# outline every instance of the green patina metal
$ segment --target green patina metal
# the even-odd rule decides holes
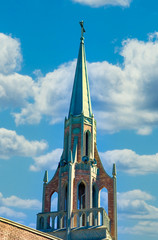
[[[80,22],[81,28],[81,39],[78,57],[76,69],[74,82],[71,100],[69,112],[69,118],[70,116],[70,115],[75,116],[82,114],[87,117],[92,117],[92,111],[90,95],[88,77],[87,70],[86,59],[84,43],[84,39],[83,34],[85,31],[83,27],[83,22],[84,21]]]

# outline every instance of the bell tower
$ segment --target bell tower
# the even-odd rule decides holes
[[[64,141],[63,152],[57,169],[52,179],[48,183],[48,175],[47,170],[45,173],[43,187],[43,191],[42,212],[37,215],[37,229],[58,237],[65,240],[80,240],[92,239],[99,240],[103,239],[112,240],[117,240],[117,207],[116,184],[116,168],[114,163],[113,167],[112,178],[107,174],[103,167],[97,150],[96,141],[96,123],[92,111],[86,61],[84,42],[84,34],[85,30],[82,22],[80,22],[81,32],[80,44],[76,69],[68,117],[69,118],[65,118],[64,131]],[[100,205],[100,190],[105,187],[107,189],[108,195],[108,215],[106,212]],[[56,191],[58,194],[58,211],[54,212],[51,212],[51,197]]]

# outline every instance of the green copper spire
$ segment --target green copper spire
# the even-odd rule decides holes
[[[70,115],[75,116],[79,115],[83,113],[85,115],[83,116],[92,117],[92,112],[90,95],[88,78],[86,62],[85,50],[84,43],[84,39],[83,35],[85,31],[84,27],[83,26],[83,22],[84,21],[80,22],[81,28],[81,36],[80,41],[81,39],[78,57],[74,82],[71,100],[69,112],[69,118],[70,116]]]

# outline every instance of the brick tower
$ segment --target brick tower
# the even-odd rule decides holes
[[[99,240],[104,239],[113,240],[117,240],[117,207],[116,184],[116,168],[114,163],[112,177],[107,174],[102,165],[98,152],[96,144],[96,122],[92,112],[86,61],[83,35],[85,31],[83,25],[83,21],[80,22],[81,28],[81,39],[77,63],[68,118],[65,118],[64,135],[64,143],[63,152],[57,169],[52,179],[48,183],[48,176],[47,171],[45,172],[43,188],[43,192],[42,213],[37,214],[37,229],[51,234],[65,240],[80,240],[92,239]],[[108,195],[108,216],[104,208],[100,208],[100,190],[105,187],[107,189]],[[51,212],[51,197],[55,192],[58,193],[58,211],[54,212]]]

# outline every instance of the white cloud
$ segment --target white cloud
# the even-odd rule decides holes
[[[151,233],[153,235],[157,235],[158,230],[157,232],[156,228],[158,225],[157,223],[158,219],[158,208],[154,206],[147,202],[152,202],[156,199],[152,195],[146,192],[139,189],[135,189],[130,191],[124,192],[118,192],[117,195],[118,220],[119,225],[118,226],[118,230],[119,234],[125,234],[129,233],[131,234],[140,235],[144,234],[143,227],[145,228],[145,232],[147,235]],[[100,198],[101,202],[101,206],[108,211],[107,208],[108,195],[106,191],[101,192]],[[131,227],[126,227],[124,223],[128,221],[128,226],[130,226]],[[123,222],[124,226],[120,226]]]
[[[13,109],[17,107],[24,107],[29,98],[33,98],[34,94],[34,89],[35,85],[31,77],[18,74],[16,71],[20,70],[21,66],[22,58],[21,52],[20,41],[2,33],[0,33],[0,110],[3,110],[5,108],[9,108]]]
[[[62,154],[63,149],[58,148],[58,149],[53,150],[52,152],[48,153],[45,155],[44,155],[37,157],[34,158],[35,163],[34,164],[30,166],[30,170],[35,171],[44,170],[48,169],[49,170],[56,170]]]
[[[0,193],[0,215],[4,217],[15,218],[23,219],[26,218],[26,214],[22,212],[20,212],[16,210],[17,208],[25,210],[25,211],[30,209],[33,210],[37,210],[41,209],[41,203],[39,200],[35,199],[22,199],[18,197],[13,195],[5,198],[1,192]]]
[[[132,0],[71,0],[74,2],[79,3],[84,5],[88,5],[88,6],[96,8],[99,7],[105,6],[107,5],[116,6],[129,7]]]
[[[153,37],[150,33],[150,40],[146,42],[140,41],[136,39],[129,39],[123,42],[121,54],[123,58],[123,62],[122,66],[111,64],[105,61],[101,62],[88,63],[88,68],[93,106],[98,128],[113,133],[125,129],[131,129],[136,130],[138,134],[145,135],[150,134],[153,128],[158,125],[158,97],[157,93],[158,85],[157,81],[158,75],[158,48],[157,33],[153,33]],[[47,116],[52,124],[63,120],[64,116],[67,115],[75,69],[75,61],[62,65],[57,69],[43,77],[40,75],[36,84],[34,82],[33,95],[33,101],[27,103],[27,105],[22,108],[21,112],[15,114],[15,119],[17,124],[34,123],[39,123],[43,116]],[[3,90],[1,94],[3,95]]]
[[[20,70],[22,59],[20,44],[19,40],[17,39],[15,39],[10,36],[6,35],[2,33],[0,33],[0,72],[6,74],[10,73],[17,70]]]
[[[5,198],[3,196],[1,192],[0,194],[0,202],[3,206],[10,207],[14,207],[24,209],[40,209],[41,207],[41,202],[39,200],[33,199],[22,199],[18,197],[13,195],[9,197]]]
[[[102,129],[109,132],[115,132],[124,129],[132,129],[136,130],[138,134],[146,135],[152,132],[152,128],[158,125],[158,99],[157,95],[158,83],[157,85],[158,71],[157,67],[158,61],[158,40],[145,42],[134,39],[129,39],[123,42],[123,47],[121,53],[124,61],[122,66],[109,64],[108,62],[104,62],[92,63],[88,65],[89,69],[89,76],[91,80],[92,88],[92,96],[94,100],[95,113],[97,120],[97,126]]]
[[[119,230],[119,232],[123,234],[127,234],[140,235],[146,234],[146,235],[151,237],[152,236],[156,236],[157,238],[158,232],[158,222],[156,221],[139,221],[137,224],[132,227],[121,227]]]
[[[37,83],[34,87],[34,99],[33,103],[29,103],[22,109],[20,113],[14,113],[16,124],[34,123],[39,123],[43,116],[49,117],[51,123],[55,123],[63,120],[64,116],[68,115],[68,109],[73,81],[76,61],[61,65],[58,69],[57,69],[52,72],[48,73],[45,77],[40,76]]]
[[[158,219],[158,208],[147,203],[146,201],[152,200],[154,199],[153,196],[145,192],[138,189],[130,191],[123,193],[118,193],[118,208],[119,214],[120,216],[132,219],[151,219]]]
[[[158,153],[154,155],[139,155],[134,152],[134,151],[128,149],[125,149],[121,150],[115,150],[109,151],[102,153],[100,153],[100,156],[104,165],[107,166],[111,167],[113,163],[117,163],[116,164],[118,171],[122,171],[132,175],[137,175],[141,174],[143,175],[151,173],[158,173]]]
[[[33,157],[37,155],[42,153],[47,147],[47,143],[44,141],[29,141],[24,138],[24,136],[20,135],[19,135],[14,131],[2,128],[0,128],[0,158],[2,158],[6,159],[10,157],[17,156],[28,156]]]
[[[131,129],[142,135],[146,135],[151,133],[153,128],[158,125],[158,97],[157,93],[158,85],[157,81],[158,75],[158,43],[157,39],[158,33],[156,32],[149,35],[149,40],[145,42],[134,39],[129,39],[123,42],[121,53],[123,60],[123,65],[114,65],[107,62],[100,62],[88,63],[88,68],[93,106],[98,128],[111,133],[119,131],[123,129]],[[75,69],[76,61],[72,61],[60,66],[55,70],[43,76],[39,70],[35,71],[36,77],[36,82],[31,77],[22,75],[8,71],[9,75],[4,75],[4,71],[0,69],[0,108],[11,108],[14,112],[16,124],[36,124],[40,122],[43,117],[47,118],[52,124],[61,121],[68,113],[68,106],[69,106]],[[19,42],[9,36],[10,41],[14,40],[18,44]],[[9,67],[14,70],[17,68]],[[1,61],[4,59],[0,57]],[[5,61],[2,65],[5,65]]]
[[[121,220],[132,220],[136,221],[136,225],[129,227],[119,227],[119,233],[124,234],[128,233],[130,234],[141,235],[145,233],[149,236],[150,233],[153,236],[157,236],[158,231],[157,229],[158,225],[157,220],[158,222],[158,208],[147,203],[147,201],[151,201],[155,198],[151,195],[145,192],[138,189],[136,189],[131,191],[120,193],[118,193],[118,216],[121,223]]]
[[[25,214],[21,212],[15,211],[7,207],[2,206],[1,208],[0,206],[0,215],[2,216],[11,217],[20,218],[24,218],[27,216]]]
[[[158,208],[147,203],[147,201],[153,201],[155,198],[150,194],[146,192],[139,189],[135,189],[130,191],[119,193],[117,193],[117,202],[119,217],[120,219],[125,218],[132,219],[153,220],[158,219]],[[101,191],[101,204],[105,206],[108,200],[108,193],[105,191]]]
[[[0,108],[1,110],[5,108],[11,108],[15,109],[17,107],[21,107],[25,106],[29,98],[33,98],[34,94],[34,92],[35,84],[34,84],[32,79],[28,76],[24,76],[17,73],[13,73],[8,75],[5,75],[0,73]]]

